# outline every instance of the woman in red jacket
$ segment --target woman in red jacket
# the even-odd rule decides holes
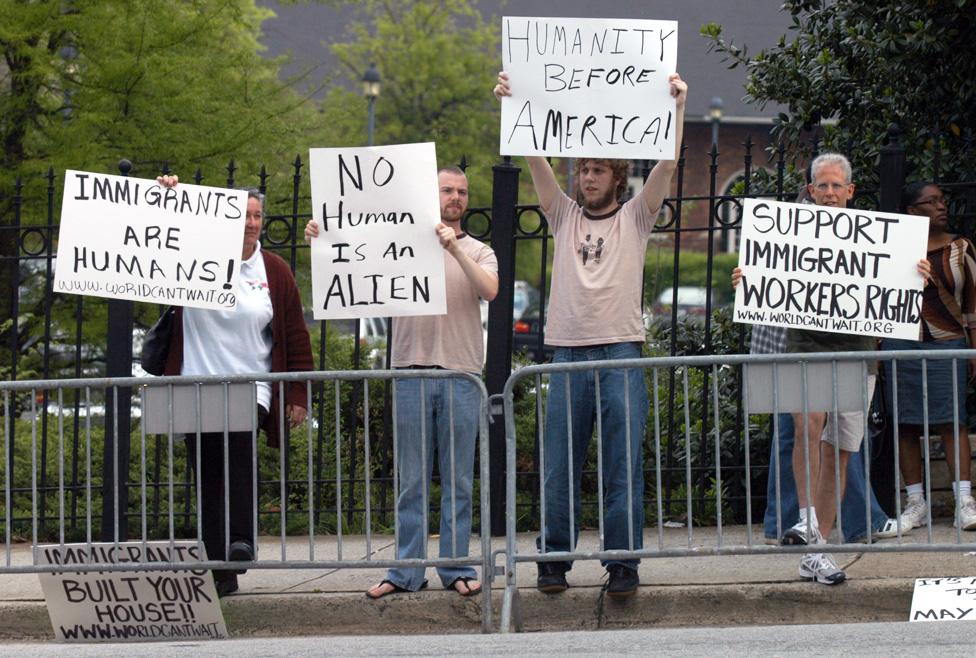
[[[236,307],[232,310],[177,308],[164,375],[206,375],[309,371],[313,366],[309,335],[305,325],[300,294],[292,272],[282,258],[262,249],[259,240],[263,224],[263,194],[249,189]],[[255,560],[253,480],[254,475],[252,431],[228,433],[228,479],[224,482],[224,432],[200,434],[200,464],[196,459],[196,435],[186,435],[187,452],[201,490],[203,540],[209,560],[251,561]],[[285,384],[285,419],[280,418],[279,384],[255,382],[258,421],[272,447],[278,447],[285,420],[291,428],[305,421],[307,413],[306,383],[294,382]],[[219,597],[238,590],[237,574],[244,571],[216,570],[214,576]],[[179,180],[173,175],[158,178],[162,185],[173,187]],[[225,508],[229,518],[229,538],[225,536]],[[229,494],[225,505],[225,485]]]

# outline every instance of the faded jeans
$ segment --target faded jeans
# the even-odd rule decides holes
[[[643,507],[643,440],[649,402],[642,368],[554,373],[550,379],[543,446],[544,450],[545,535],[536,540],[540,552],[573,551],[578,538],[581,509],[580,490],[582,470],[599,412],[602,431],[602,467],[604,494],[604,550],[636,550],[642,548],[644,512]],[[635,342],[580,347],[560,347],[555,350],[553,364],[561,363],[640,358],[640,347]],[[603,565],[620,564],[636,569],[638,560],[606,560]],[[567,419],[567,383],[569,387],[570,415],[572,442],[569,450]],[[594,372],[598,373],[601,406],[596,409],[596,389]],[[562,565],[567,569],[571,568],[571,561]]]
[[[427,558],[427,529],[425,525],[425,505],[429,506],[430,488],[435,450],[437,454],[441,486],[439,557],[467,557],[471,530],[473,469],[481,409],[481,393],[473,382],[457,378],[396,379],[396,417],[399,488],[397,515],[399,526],[398,559]],[[417,591],[424,585],[425,567],[389,569],[387,579],[402,589]],[[459,577],[477,577],[473,566],[436,568],[443,584],[446,588]],[[453,415],[451,409],[453,386]]]
[[[764,536],[768,539],[777,539],[799,520],[799,507],[792,465],[792,454],[794,442],[794,426],[791,414],[779,414],[779,456],[781,517],[780,532],[777,532],[776,505],[775,459],[776,443],[771,442],[767,495],[767,504],[764,520]],[[848,464],[845,494],[841,507],[841,521],[845,537],[848,542],[857,542],[867,537],[867,519],[865,513],[865,495],[867,484],[865,479],[863,455],[868,442],[864,440],[859,451],[852,453]],[[878,531],[884,527],[888,517],[871,490],[871,519],[873,531]]]

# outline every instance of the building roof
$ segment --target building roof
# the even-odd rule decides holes
[[[708,52],[708,41],[699,34],[701,24],[713,22],[723,26],[725,37],[738,45],[747,45],[750,53],[772,46],[786,33],[791,21],[789,14],[780,10],[777,0],[683,0],[679,2],[660,0],[608,0],[598,3],[587,0],[561,0],[557,7],[559,16],[587,18],[627,18],[677,20],[679,24],[678,53],[679,72],[689,84],[690,91],[685,120],[700,120],[708,114],[711,99],[718,96],[724,102],[723,121],[751,120],[768,121],[782,108],[772,104],[763,109],[743,102],[746,71],[741,67],[729,70],[719,54]],[[329,44],[348,39],[346,27],[356,16],[357,8],[348,6],[336,8],[327,5],[298,3],[284,5],[268,0],[259,0],[259,4],[273,9],[277,16],[264,24],[263,42],[270,57],[289,53],[294,60],[285,69],[286,75],[312,69],[309,83],[319,84],[323,77],[331,75],[335,60],[328,48]],[[516,3],[499,0],[473,0],[487,18],[505,15],[553,16],[553,0],[520,0]]]

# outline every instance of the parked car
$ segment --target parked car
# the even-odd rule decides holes
[[[514,281],[513,308],[513,324],[518,321],[530,306],[539,304],[540,300],[540,294],[538,290],[526,281],[520,280]]]
[[[677,286],[677,317],[682,318],[686,316],[705,318],[709,292],[706,287],[688,286]],[[660,317],[670,317],[672,312],[672,302],[674,298],[673,290],[669,288],[661,292],[652,306],[652,315]],[[712,290],[711,309],[714,310],[725,303],[725,299],[720,299],[717,292]]]
[[[359,329],[362,365],[363,367],[373,369],[384,369],[386,365],[387,325],[387,318],[383,317],[359,318]]]
[[[540,320],[540,304],[536,302],[528,307],[514,324],[513,329],[513,352],[523,352],[529,359],[539,362],[550,361],[555,348],[542,344],[540,347],[540,338],[542,328]]]

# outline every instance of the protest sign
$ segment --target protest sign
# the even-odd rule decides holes
[[[236,286],[243,241],[247,192],[187,184],[165,189],[155,181],[68,170],[66,174],[59,235],[54,290],[58,292],[213,309],[227,309],[236,307]]]
[[[65,571],[38,574],[56,638],[62,641],[139,641],[189,639],[224,639],[228,637],[212,576],[208,570],[134,571],[84,571],[85,564],[173,563],[206,561],[205,550],[192,541],[157,542],[88,543],[34,546],[34,560],[36,565],[64,565]]]
[[[668,76],[677,71],[677,21],[604,19],[506,17],[502,19],[502,66],[509,76],[512,96],[502,99],[500,154],[669,160],[675,159],[675,100],[670,94]]]
[[[918,340],[921,315],[923,280],[916,268],[918,261],[926,257],[928,222],[925,217],[753,199],[744,199],[739,262],[743,277],[736,289],[734,316],[736,322],[800,328],[828,332]]]
[[[963,620],[972,621],[976,620],[976,577],[950,577],[946,578],[916,578],[909,621],[958,621]]]
[[[370,147],[310,149],[310,173],[314,219],[319,229],[319,236],[311,241],[313,315],[315,319],[359,318],[416,315],[438,315],[446,313],[444,257],[435,229],[440,220],[440,211],[435,148],[433,143]]]

